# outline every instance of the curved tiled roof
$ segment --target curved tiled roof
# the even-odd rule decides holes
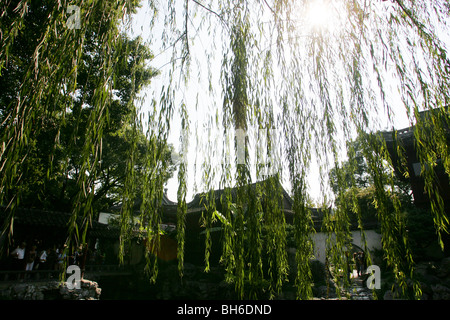
[[[34,226],[42,226],[66,229],[70,220],[72,215],[70,213],[53,211],[48,211],[35,209],[17,208],[14,214],[14,224]],[[91,236],[103,238],[118,238],[120,233],[120,229],[105,225],[93,220],[89,222],[90,225],[88,231]],[[2,221],[7,218],[8,210],[3,206],[0,210],[0,220]],[[78,225],[82,225],[82,220],[79,216],[77,220]]]

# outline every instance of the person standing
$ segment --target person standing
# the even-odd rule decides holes
[[[47,270],[54,270],[56,269],[57,259],[57,255],[56,250],[57,249],[49,247],[47,251],[47,260],[46,262],[47,266]]]
[[[66,252],[66,244],[59,249],[57,256],[57,266],[56,268],[61,271],[64,266],[65,261],[67,257]]]
[[[359,277],[360,264],[359,261],[360,261],[358,255],[358,254],[359,253],[355,252],[354,251],[353,258],[355,264],[356,272],[356,276]]]
[[[361,275],[364,274],[364,273],[366,269],[366,264],[365,253],[362,251],[361,251],[359,256],[360,258],[360,271]]]
[[[357,255],[357,270],[358,276],[361,276],[363,273],[363,267],[364,263],[363,254],[360,250]]]
[[[23,242],[11,253],[11,255],[13,259],[13,266],[14,270],[23,270],[25,269],[25,265],[24,261],[25,257],[25,252],[26,244],[27,243]]]
[[[23,271],[25,268],[25,260],[26,244],[27,243],[23,242],[11,253],[12,259],[12,265],[13,269],[17,271]],[[23,274],[18,273],[20,274],[17,274],[17,280],[19,280],[23,279]]]
[[[37,246],[33,245],[26,255],[26,266],[25,270],[28,271],[32,271],[37,255],[36,247]]]
[[[47,260],[48,254],[46,249],[43,249],[40,254],[39,259],[39,268],[42,270],[46,270],[47,268]]]

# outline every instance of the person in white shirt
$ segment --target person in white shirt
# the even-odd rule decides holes
[[[12,258],[13,256],[14,265],[14,269],[17,270],[24,270],[25,266],[24,260],[25,256],[25,250],[26,244],[27,243],[23,242],[11,253]]]
[[[45,249],[40,253],[39,262],[39,268],[45,270],[47,265],[46,266],[47,258],[48,254],[46,249]]]

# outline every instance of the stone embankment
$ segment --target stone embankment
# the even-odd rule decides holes
[[[415,269],[416,277],[418,278],[422,293],[421,300],[450,300],[450,256],[437,261],[421,262],[416,265]],[[389,295],[395,298],[395,293]]]
[[[330,287],[324,286],[319,287],[315,290],[315,295],[313,300],[373,300],[373,295],[371,290],[367,288],[365,284],[363,279],[359,278],[352,278],[350,285],[347,289],[341,289],[339,298],[336,293],[336,289],[334,283],[330,283]]]
[[[364,282],[365,281],[360,278],[354,278],[352,284],[349,289],[349,293],[351,301],[352,300],[372,300],[373,296],[371,290],[367,288],[367,287]]]
[[[21,282],[19,281],[15,283],[3,284],[0,290],[0,299],[9,300],[99,300],[101,293],[101,288],[99,288],[97,282],[86,280],[80,280],[80,288],[70,288],[66,282],[53,281],[39,282]]]

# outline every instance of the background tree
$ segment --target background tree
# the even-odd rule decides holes
[[[368,143],[368,138],[371,134],[363,133],[348,143],[348,160],[344,161],[337,167],[331,169],[329,175],[331,188],[336,196],[342,193],[342,198],[337,197],[335,205],[339,206],[339,200],[347,203],[351,203],[356,200],[355,204],[360,208],[362,220],[376,221],[376,201],[374,181],[369,168],[364,152],[367,152],[363,146]],[[383,176],[383,183],[384,188],[389,189],[399,197],[402,206],[408,208],[412,206],[412,191],[408,181],[395,175],[391,177],[393,184],[393,188],[391,188],[389,176],[393,174],[394,168],[384,161]],[[351,223],[357,225],[357,217],[353,211],[350,218]],[[391,202],[389,211],[393,211],[393,204]]]
[[[392,246],[395,241],[399,256],[396,265],[387,263],[384,270],[388,274],[392,272],[397,273],[402,272],[410,279],[415,277],[408,267],[413,263],[419,262],[425,259],[430,259],[431,255],[427,255],[427,250],[436,249],[439,243],[439,239],[433,226],[433,219],[430,208],[421,208],[414,205],[409,180],[402,177],[394,176],[391,180],[387,177],[393,174],[394,168],[385,160],[379,167],[381,179],[375,178],[369,165],[374,160],[368,158],[384,147],[382,141],[373,138],[377,134],[361,134],[356,141],[349,142],[352,146],[349,153],[349,160],[344,162],[338,169],[334,168],[329,178],[335,179],[331,183],[336,193],[336,206],[338,207],[345,203],[348,210],[348,224],[358,226],[363,233],[366,225],[380,224],[382,229],[386,229],[383,219],[389,217],[390,228],[397,231],[386,237],[386,233],[382,232],[383,255],[389,252],[387,246]],[[379,147],[371,148],[363,147],[371,143],[377,143]],[[385,190],[385,196],[380,195],[379,189]],[[377,187],[374,183],[379,183],[383,188]],[[366,150],[371,150],[370,154],[365,154]],[[379,154],[374,157],[382,158]]]
[[[29,138],[29,147],[20,173],[22,182],[10,191],[14,193],[21,192],[21,206],[70,212],[77,192],[77,183],[82,167],[82,159],[81,155],[89,128],[89,118],[93,111],[94,97],[97,84],[101,75],[101,53],[98,46],[98,28],[104,28],[101,21],[102,17],[100,11],[84,35],[81,62],[77,65],[75,94],[54,93],[54,97],[46,102],[50,105],[51,112],[40,115],[32,129],[34,131]],[[121,201],[121,193],[124,183],[128,153],[133,142],[131,132],[133,116],[136,112],[133,99],[140,90],[147,85],[157,72],[147,64],[153,57],[148,48],[142,44],[140,38],[130,39],[123,34],[119,39],[116,49],[110,54],[117,57],[112,75],[114,81],[111,90],[112,97],[106,107],[108,120],[103,130],[101,154],[101,165],[94,182],[94,195],[92,205],[94,212],[105,210]],[[51,12],[54,2],[34,2],[28,6],[27,18],[23,25],[23,30],[15,41],[10,54],[10,58],[0,78],[2,90],[0,97],[2,109],[1,114],[6,115],[18,93],[17,88],[33,59],[33,54],[40,35],[45,27],[46,18]],[[141,130],[137,138],[138,161],[135,165],[142,170],[144,156],[152,147]],[[165,146],[166,160],[170,161],[170,146]],[[18,2],[8,8],[12,11],[17,6]],[[170,169],[165,178],[166,182],[171,175]],[[7,204],[11,199],[5,198],[3,205]]]

